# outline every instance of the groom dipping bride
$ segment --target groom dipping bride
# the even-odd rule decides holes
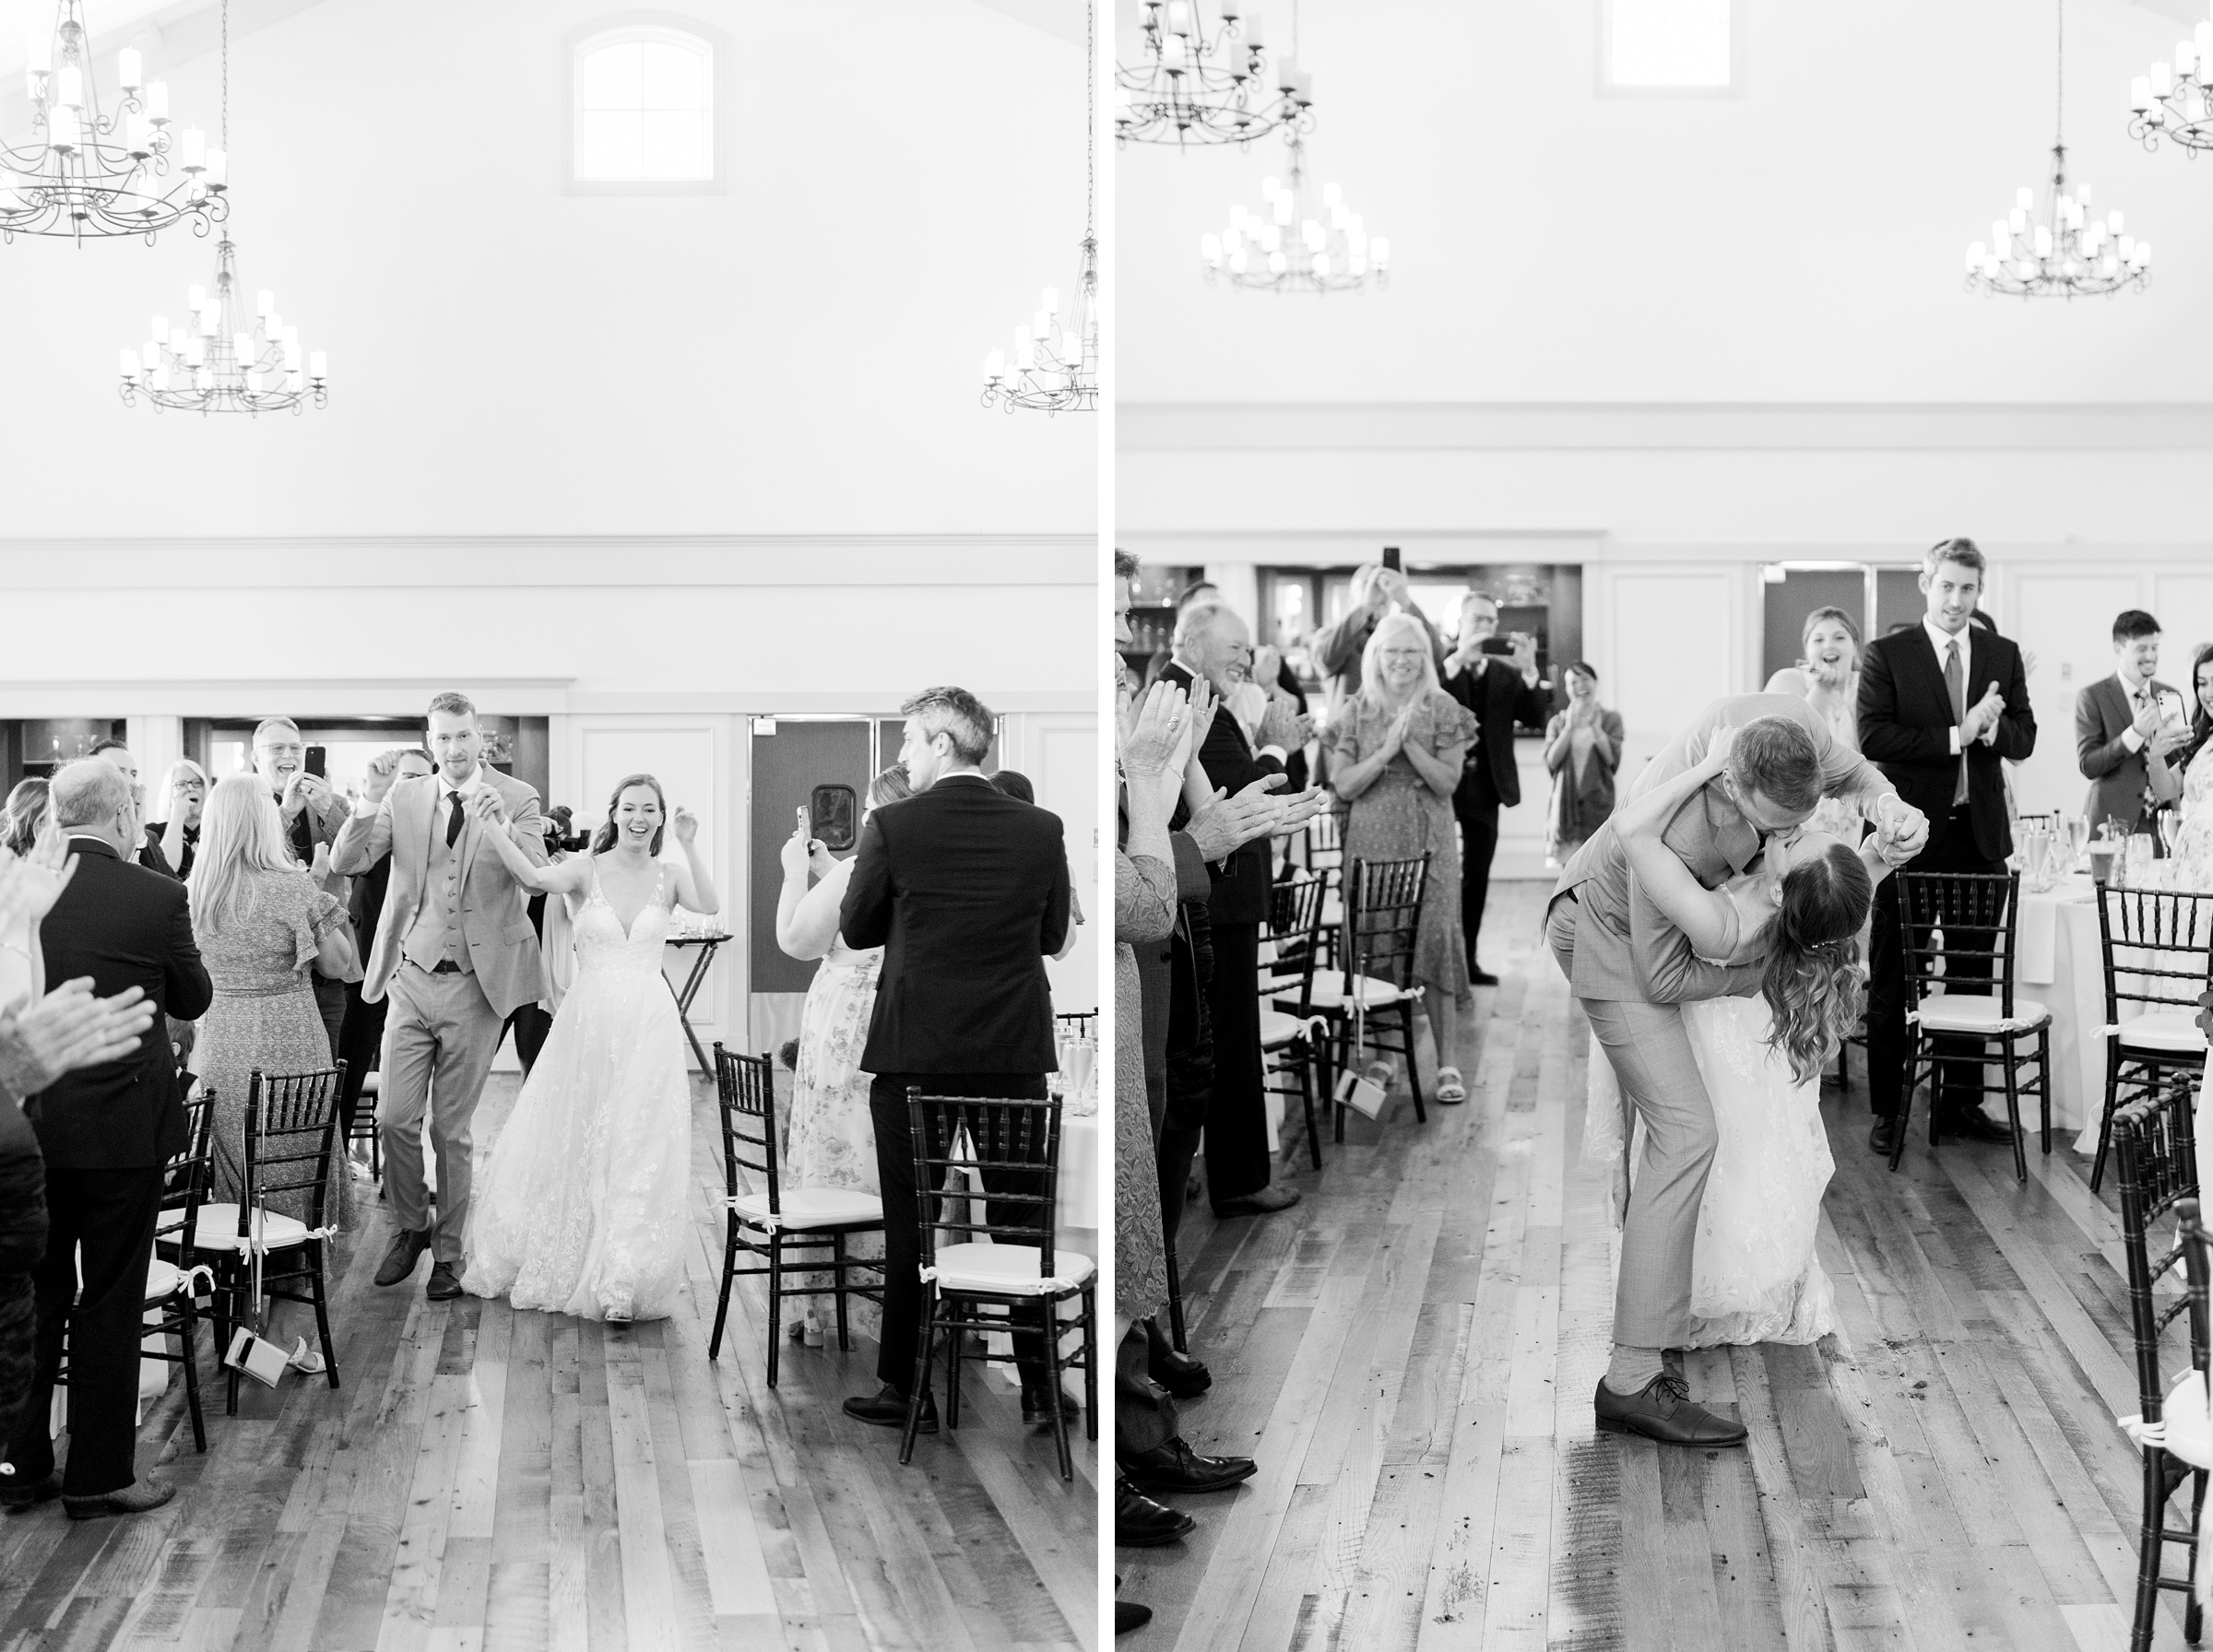
[[[1652,761],[1631,790],[1632,803],[1581,846],[1564,870],[1546,914],[1546,938],[1647,1137],[1623,1216],[1613,1355],[1593,1398],[1599,1427],[1669,1444],[1712,1446],[1743,1443],[1744,1426],[1688,1399],[1680,1350],[1721,1341],[1808,1340],[1826,1327],[1826,1292],[1810,1243],[1830,1166],[1815,1102],[1820,1068],[1854,1020],[1864,990],[1863,943],[1876,880],[1921,852],[1929,824],[1871,764],[1836,739],[1808,702],[1788,694],[1751,694],[1717,701]],[[1734,1119],[1780,1134],[1788,1190],[1743,1185],[1775,1170],[1767,1144],[1722,1156],[1729,1168],[1710,1191],[1707,1182]],[[1863,847],[1803,829],[1823,796],[1844,799],[1876,827]],[[1721,1118],[1703,1073],[1734,1073]],[[1592,1131],[1603,1124],[1595,1073]]]

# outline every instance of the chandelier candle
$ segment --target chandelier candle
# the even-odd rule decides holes
[[[1338,184],[1325,183],[1320,218],[1302,211],[1305,152],[1303,140],[1294,132],[1290,145],[1289,183],[1269,175],[1261,183],[1262,209],[1256,214],[1240,204],[1232,206],[1228,230],[1202,236],[1201,252],[1208,280],[1225,279],[1234,287],[1279,292],[1360,291],[1387,285],[1391,246],[1386,237],[1367,235],[1362,216],[1346,208]]]
[[[20,144],[0,143],[0,241],[12,242],[17,233],[86,239],[125,235],[153,236],[181,220],[201,234],[229,216],[224,167],[204,165],[204,136],[195,129],[182,133],[181,165],[171,168],[167,85],[144,80],[141,54],[126,47],[116,57],[117,101],[104,112],[89,58],[86,0],[59,0],[53,28],[30,35],[25,58],[30,133]]]
[[[2213,15],[2196,24],[2193,37],[2176,43],[2172,62],[2154,63],[2148,75],[2132,80],[2130,132],[2148,150],[2156,149],[2163,137],[2187,151],[2213,150]]]
[[[1117,65],[1115,124],[1118,144],[1152,143],[1188,146],[1235,143],[1243,145],[1270,131],[1311,130],[1311,80],[1289,59],[1271,65],[1259,16],[1243,12],[1239,0],[1213,0],[1214,26],[1204,21],[1205,0],[1140,0],[1143,56],[1138,65]]]

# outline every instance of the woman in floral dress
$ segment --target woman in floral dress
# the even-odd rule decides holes
[[[870,1075],[858,1066],[866,1044],[882,958],[882,948],[851,950],[836,932],[838,916],[854,862],[834,860],[820,843],[795,832],[782,851],[784,879],[776,917],[777,944],[790,957],[821,961],[803,1006],[781,1176],[788,1185],[880,1192],[870,1103]],[[834,1298],[825,1295],[802,1297],[803,1312],[791,1325],[792,1339],[821,1347],[835,1323]],[[912,795],[905,770],[895,764],[875,776],[867,799],[870,809]],[[852,1328],[872,1337],[880,1332],[881,1311],[872,1301],[847,1299]],[[881,1259],[880,1234],[849,1235],[845,1247],[848,1258]],[[834,1280],[820,1271],[790,1274],[792,1290],[827,1290]],[[821,879],[809,889],[811,870]]]
[[[1363,653],[1361,693],[1345,701],[1322,738],[1333,791],[1351,807],[1343,842],[1347,872],[1355,862],[1430,858],[1416,934],[1413,977],[1422,993],[1438,1058],[1436,1099],[1445,1104],[1463,1103],[1468,1093],[1456,1060],[1460,1018],[1473,1002],[1461,925],[1460,855],[1451,799],[1478,726],[1476,718],[1439,687],[1431,639],[1418,621],[1401,612],[1379,622]]]

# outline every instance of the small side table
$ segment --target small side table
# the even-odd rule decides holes
[[[666,944],[678,949],[699,948],[680,989],[663,973],[677,1005],[680,1021],[704,1074],[713,1078],[714,1065],[692,1028],[687,1014],[704,981],[718,948],[734,938],[728,932],[713,932],[670,938]]]

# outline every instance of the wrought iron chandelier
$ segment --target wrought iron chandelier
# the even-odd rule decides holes
[[[2030,297],[2101,296],[2130,287],[2140,292],[2149,282],[2150,245],[2124,232],[2124,216],[2116,209],[2102,219],[2089,215],[2091,192],[2088,183],[2068,184],[2064,139],[2064,0],[2059,0],[2057,91],[2052,186],[2043,212],[2039,213],[2035,191],[2022,186],[2008,217],[1993,221],[1991,243],[1976,241],[1967,249],[1965,285],[1969,290]]]
[[[166,83],[144,80],[140,53],[126,47],[117,53],[116,76],[120,95],[112,110],[103,112],[89,55],[89,33],[84,19],[84,0],[60,0],[53,32],[30,38],[26,74],[31,113],[31,134],[19,148],[0,142],[0,241],[11,242],[17,233],[84,239],[141,234],[150,242],[160,230],[186,220],[199,236],[228,216],[225,150],[207,148],[202,131],[190,126],[172,136]]]
[[[1178,145],[1245,144],[1272,130],[1311,131],[1311,77],[1298,69],[1294,54],[1271,62],[1259,16],[1244,10],[1240,0],[1212,0],[1220,22],[1210,30],[1202,15],[1202,0],[1141,0],[1143,60],[1137,67],[1117,66],[1117,145],[1134,142]]]
[[[981,403],[988,408],[996,406],[1012,414],[1018,407],[1048,412],[1096,410],[1098,392],[1099,360],[1097,242],[1095,229],[1095,2],[1087,6],[1086,106],[1087,194],[1085,233],[1081,245],[1076,312],[1063,319],[1058,289],[1047,286],[1030,324],[1016,327],[1013,352],[992,349],[986,359]]]
[[[219,241],[214,289],[195,283],[188,290],[186,324],[172,326],[167,316],[154,316],[148,343],[120,351],[120,395],[127,407],[142,395],[158,409],[233,413],[291,410],[296,416],[306,400],[320,407],[326,406],[326,355],[317,350],[302,359],[298,327],[284,321],[270,289],[259,290],[249,320],[235,271],[235,247],[227,230]],[[228,144],[228,0],[222,6],[222,136]]]
[[[1225,278],[1234,287],[1278,292],[1360,291],[1388,284],[1389,239],[1367,234],[1362,217],[1345,207],[1337,183],[1323,185],[1320,218],[1303,211],[1304,142],[1296,133],[1291,139],[1288,183],[1268,175],[1261,183],[1262,207],[1256,213],[1240,205],[1232,206],[1227,230],[1202,236],[1201,254],[1209,282]]]
[[[2172,62],[2154,62],[2148,76],[2132,80],[2130,133],[2148,150],[2156,149],[2162,136],[2192,154],[2213,148],[2213,20],[2198,22],[2192,39],[2176,42]]]

